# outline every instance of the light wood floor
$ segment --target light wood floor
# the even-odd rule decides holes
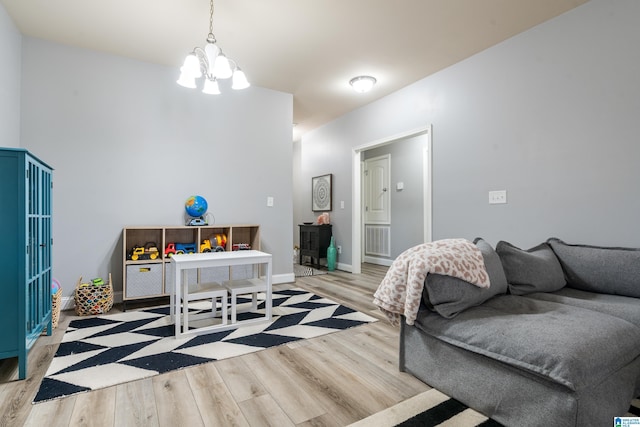
[[[312,339],[273,348],[246,355],[184,369],[125,384],[32,405],[32,401],[68,324],[75,317],[73,312],[63,312],[58,327],[50,337],[41,336],[30,352],[28,363],[28,379],[17,381],[17,359],[0,360],[0,426],[171,426],[345,426],[431,388],[409,375],[398,371],[398,330],[392,327],[372,303],[372,296],[386,271],[386,267],[363,264],[362,274],[358,275],[336,271],[326,275],[298,278],[294,284],[276,285],[276,289],[299,287],[312,291],[380,319],[376,322]]]

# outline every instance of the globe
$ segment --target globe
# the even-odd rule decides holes
[[[203,197],[198,195],[195,195],[188,198],[185,203],[185,209],[188,215],[192,217],[199,217],[203,216],[206,212],[208,208],[208,203]]]

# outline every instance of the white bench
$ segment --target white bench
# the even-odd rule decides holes
[[[224,282],[223,285],[230,294],[231,316],[231,323],[237,323],[237,296],[242,295],[251,294],[252,301],[250,311],[257,312],[257,294],[260,292],[267,292],[267,287],[265,281],[258,279],[244,279],[240,280],[235,280]],[[264,320],[271,320],[271,304],[265,304],[265,313]]]

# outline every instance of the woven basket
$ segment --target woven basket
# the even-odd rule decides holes
[[[60,287],[57,292],[52,296],[52,329],[56,328],[58,324],[61,310],[62,290]]]
[[[82,282],[81,276],[76,286],[74,298],[75,300],[75,310],[76,314],[81,316],[88,315],[94,315],[107,313],[113,307],[113,291],[111,274],[109,274],[108,282],[102,285],[95,285],[91,284],[87,286],[81,286]]]

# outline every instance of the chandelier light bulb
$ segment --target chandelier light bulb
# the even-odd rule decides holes
[[[178,80],[177,81],[178,84],[184,87],[189,88],[196,88],[195,79],[194,77],[189,75],[183,71],[182,71]]]
[[[217,80],[214,78],[206,78],[202,92],[206,94],[220,94],[219,86]]]
[[[249,87],[250,85],[243,71],[239,68],[237,68],[233,75],[232,85],[232,89],[239,90],[244,89]]]
[[[182,68],[181,69],[182,73],[184,73],[195,78],[199,78],[202,77],[202,73],[199,60],[193,52],[186,57]]]
[[[230,63],[226,56],[222,53],[219,53],[217,57],[213,66],[213,75],[218,79],[226,79],[231,77],[233,73]]]

